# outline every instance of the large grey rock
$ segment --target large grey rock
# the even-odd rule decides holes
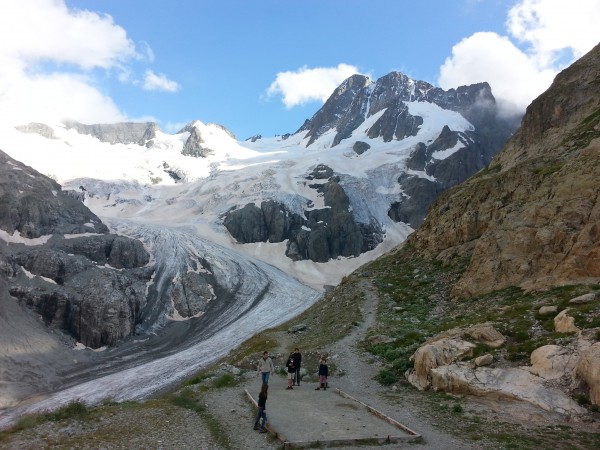
[[[352,257],[373,249],[382,240],[383,232],[375,221],[366,224],[357,221],[350,210],[349,200],[337,177],[331,168],[325,165],[317,165],[306,178],[310,180],[329,181],[309,185],[323,195],[325,208],[306,210],[304,218],[290,211],[283,205],[273,200],[263,201],[259,207],[253,203],[247,204],[241,208],[232,210],[225,214],[223,223],[231,235],[240,243],[263,242],[281,242],[287,239],[286,256],[294,260],[303,260],[308,259],[318,262],[323,262],[340,257]]]

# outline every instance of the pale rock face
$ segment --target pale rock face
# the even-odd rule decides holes
[[[457,363],[432,369],[430,375],[432,389],[450,392],[484,396],[500,399],[505,398],[526,401],[548,411],[552,411],[567,415],[583,414],[586,410],[580,406],[567,395],[559,390],[546,387],[539,382],[539,378],[523,368],[512,368],[508,369],[479,367],[475,369],[468,363]]]
[[[600,342],[596,342],[583,352],[576,368],[577,374],[586,382],[590,389],[589,396],[591,402],[595,405],[600,405]]]
[[[576,327],[574,318],[568,315],[568,309],[565,309],[558,314],[554,319],[555,330],[560,333],[576,333],[581,330],[577,327]]]
[[[570,349],[556,345],[545,345],[533,351],[530,357],[532,366],[528,369],[531,373],[547,380],[554,380],[559,379],[565,375],[572,376],[574,371],[577,360],[577,355]]]

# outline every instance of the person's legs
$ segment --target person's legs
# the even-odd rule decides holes
[[[259,422],[261,418],[264,414],[264,409],[259,407],[257,417],[254,424],[254,430],[257,430],[259,427]]]
[[[298,386],[300,386],[300,370],[301,369],[297,368],[295,374],[295,384]]]
[[[263,408],[262,413],[262,424],[260,428],[261,431],[266,431],[266,428],[267,418],[265,410]]]
[[[268,384],[270,373],[271,372],[262,372],[262,383],[264,384]]]

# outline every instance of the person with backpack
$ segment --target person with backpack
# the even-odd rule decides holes
[[[260,392],[258,398],[258,413],[253,429],[257,430],[261,433],[265,433],[269,430],[266,429],[267,416],[266,415],[266,404],[267,398],[268,384],[262,384]],[[262,418],[262,424],[259,429],[259,424]]]

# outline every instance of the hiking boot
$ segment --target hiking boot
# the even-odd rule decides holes
[[[263,428],[262,427],[259,431],[259,433],[267,433],[268,431],[267,429]]]
[[[258,426],[254,426],[253,429],[253,430],[257,430],[260,428]]]

